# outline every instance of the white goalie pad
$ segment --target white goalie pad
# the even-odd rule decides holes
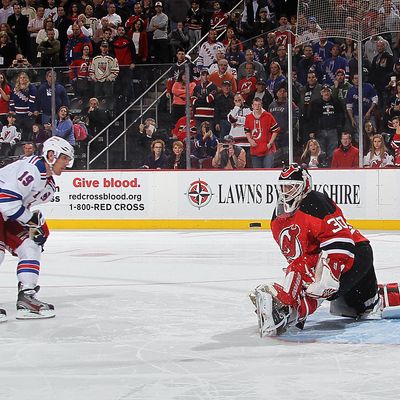
[[[382,318],[385,319],[400,319],[400,306],[394,306],[390,307],[391,306],[384,308],[382,312]]]
[[[291,306],[279,306],[271,294],[261,289],[257,288],[255,292],[256,307],[260,337],[269,336],[274,336],[282,334],[285,332],[288,326],[297,321],[297,313]]]
[[[315,269],[315,282],[311,283],[306,290],[306,294],[311,297],[316,299],[327,298],[331,296],[336,293],[339,288],[339,282],[333,275],[330,268],[329,263],[329,259],[326,253],[323,250],[320,254],[318,262]]]

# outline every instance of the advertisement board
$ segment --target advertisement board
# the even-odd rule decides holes
[[[187,229],[195,228],[216,229],[247,229],[251,225],[267,228],[277,199],[275,187],[279,170],[207,171],[198,170],[188,171],[148,171],[126,170],[124,171],[69,171],[56,178],[58,189],[52,203],[40,206],[53,228],[78,229]],[[398,170],[311,170],[314,189],[328,193],[342,208],[349,220],[358,222],[357,226],[373,229],[400,229],[399,188],[394,184],[400,177]]]

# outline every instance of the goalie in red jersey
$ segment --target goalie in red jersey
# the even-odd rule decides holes
[[[383,307],[400,305],[398,284],[389,284],[378,287],[373,262],[373,253],[369,241],[357,230],[348,224],[341,210],[327,194],[318,192],[312,189],[311,177],[307,171],[296,164],[292,164],[281,172],[277,186],[279,196],[271,224],[272,234],[289,264],[286,269],[283,285],[276,283],[258,286],[250,296],[256,307],[259,321],[260,335],[278,335],[284,333],[289,326],[295,325],[302,329],[308,316],[314,312],[325,299],[331,302],[330,308],[331,314],[362,319],[381,318]]]

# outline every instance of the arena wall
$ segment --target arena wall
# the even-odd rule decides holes
[[[270,220],[276,200],[275,184],[278,174],[278,170],[210,171],[197,170],[189,171],[126,171],[69,171],[56,178],[58,190],[52,202],[41,206],[51,228],[56,229],[234,229],[248,229],[255,228],[268,229]],[[320,191],[324,190],[342,207],[348,220],[357,227],[363,229],[400,229],[400,188],[397,184],[400,180],[400,170],[395,169],[369,170],[312,170],[314,188]]]

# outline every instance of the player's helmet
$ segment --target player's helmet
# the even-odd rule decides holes
[[[297,164],[294,163],[284,168],[279,177],[277,188],[279,197],[278,198],[278,209],[283,207],[283,213],[292,213],[298,208],[301,202],[312,189],[312,181],[308,171]]]
[[[43,144],[42,156],[49,165],[53,165],[61,154],[63,154],[71,158],[71,160],[67,166],[69,168],[73,167],[74,157],[74,149],[71,144],[66,141],[66,140],[62,138],[57,136],[53,136],[45,141]],[[49,161],[48,156],[49,151],[54,151],[54,158],[52,162]]]

